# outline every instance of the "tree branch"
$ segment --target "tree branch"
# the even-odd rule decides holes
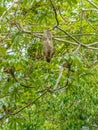
[[[98,50],[98,48],[91,47],[87,45],[80,43],[77,39],[72,36],[75,34],[72,34],[72,35],[67,32],[61,28],[57,26],[54,27],[56,27],[63,32],[69,37],[73,39],[75,42],[73,42],[66,40],[54,37],[53,38],[53,39],[58,41],[63,42],[74,45],[80,45],[89,49]],[[15,23],[15,24],[18,29],[19,30],[24,33],[30,34],[33,35],[38,38],[42,39],[43,34],[42,34],[38,32],[32,32],[24,30],[19,23]],[[80,35],[82,34],[78,34],[76,35]],[[87,34],[87,35],[91,35],[91,34]],[[96,35],[94,34],[92,34],[92,35]]]
[[[39,96],[31,102],[27,104],[27,105],[23,107],[19,110],[9,115],[15,115],[19,113],[25,109],[26,108],[32,105],[43,96],[48,92],[46,91],[44,92]]]
[[[25,85],[20,82],[19,81],[16,77],[14,73],[15,73],[15,69],[14,66],[9,66],[11,67],[4,68],[3,72],[5,72],[11,75],[13,79],[23,87],[28,88],[34,88],[34,86],[29,86]]]
[[[59,21],[57,16],[57,12],[55,7],[52,1],[53,0],[49,0],[51,4],[55,17],[56,21],[56,24],[54,28],[58,26],[59,25]]]
[[[55,90],[57,88],[61,78],[64,70],[65,68],[62,64],[60,71],[58,78],[54,87]]]
[[[96,4],[89,0],[86,0],[92,5],[98,10],[98,6]]]
[[[91,47],[82,43],[79,42],[79,41],[66,31],[59,27],[56,27],[67,35],[77,43],[76,45],[80,45],[89,49],[98,50],[98,48]]]
[[[24,30],[20,24],[15,22],[15,24],[18,30],[20,30],[22,32],[33,35],[38,38],[42,39],[42,36],[39,36],[39,33],[35,32],[32,32]]]

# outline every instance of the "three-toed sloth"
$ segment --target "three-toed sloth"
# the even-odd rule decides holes
[[[44,55],[46,59],[47,62],[51,62],[50,61],[54,53],[54,48],[52,40],[52,34],[50,30],[45,30],[43,34],[43,49]]]

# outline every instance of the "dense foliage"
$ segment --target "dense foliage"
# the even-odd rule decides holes
[[[12,0],[0,0],[0,68],[0,130],[98,130],[98,0]],[[55,53],[51,59],[50,63],[46,62],[43,52],[43,32],[46,30],[51,30],[52,36],[53,44],[55,48]]]

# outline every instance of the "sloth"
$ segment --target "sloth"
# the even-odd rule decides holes
[[[47,62],[51,62],[50,61],[54,53],[54,48],[52,40],[52,34],[50,30],[45,30],[43,34],[43,51],[45,58]]]

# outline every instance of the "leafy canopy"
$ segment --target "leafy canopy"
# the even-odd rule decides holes
[[[79,129],[85,130],[98,130],[98,0],[30,0],[0,0],[0,58],[0,129],[9,130],[81,130]],[[55,53],[52,58],[50,63],[47,63],[44,57],[43,50],[43,31],[49,29],[54,37],[52,38],[55,49]]]

